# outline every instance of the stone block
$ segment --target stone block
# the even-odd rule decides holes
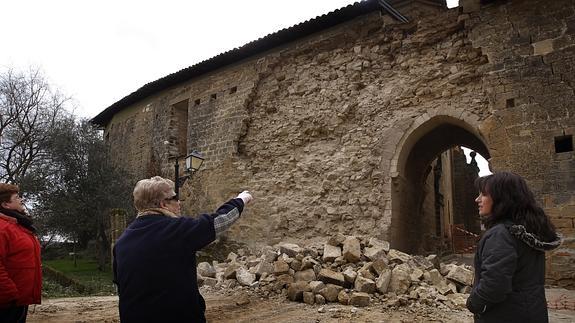
[[[348,293],[344,290],[341,290],[338,295],[338,302],[343,305],[348,305],[349,303],[350,297]]]
[[[287,296],[289,300],[294,301],[303,301],[303,293],[310,290],[309,289],[308,284],[305,282],[297,282],[290,284],[287,291]]]
[[[472,271],[462,267],[463,266],[457,266],[450,270],[446,277],[447,278],[454,281],[467,286],[471,286],[473,279],[474,275]]]
[[[256,281],[256,275],[252,273],[251,273],[246,269],[243,267],[241,267],[236,270],[236,278],[238,282],[239,283],[244,286],[249,286]]]
[[[326,303],[325,297],[319,294],[315,294],[315,304],[322,305]]]
[[[381,258],[374,261],[373,262],[371,266],[372,270],[379,276],[380,275],[389,267],[387,258]]]
[[[364,252],[363,253],[369,260],[374,261],[386,257],[386,253],[383,247],[375,246],[373,247],[368,247],[364,248]]]
[[[375,292],[376,288],[376,285],[374,281],[370,279],[364,277],[360,275],[358,275],[355,281],[354,285],[354,289],[359,292],[371,293]]]
[[[331,284],[327,284],[324,288],[320,290],[319,294],[323,296],[327,302],[336,302],[339,293],[343,288],[343,287]]]
[[[387,256],[388,260],[391,262],[400,263],[398,264],[408,263],[411,258],[411,256],[410,255],[395,249],[390,249],[390,250]]]
[[[341,248],[338,246],[334,246],[329,244],[325,244],[324,247],[324,252],[322,258],[323,262],[333,262],[334,260],[342,255]]]
[[[392,273],[392,269],[385,269],[376,280],[376,287],[378,291],[382,294],[384,294],[388,292],[389,285],[391,280]]]
[[[315,303],[315,296],[313,292],[310,292],[306,291],[304,292],[303,293],[303,302],[307,304],[312,305]]]
[[[354,283],[357,276],[358,275],[357,272],[350,267],[349,267],[345,269],[342,274],[343,274],[344,278],[347,283],[352,284]]]
[[[294,257],[298,254],[303,252],[303,250],[299,245],[290,243],[281,243],[280,245],[279,243],[279,248],[280,252],[285,254],[293,258]]]
[[[358,262],[361,258],[361,247],[359,239],[355,237],[351,236],[352,237],[347,237],[343,244],[343,248],[342,255],[347,262],[353,263]]]
[[[240,269],[240,265],[236,263],[230,263],[227,267],[224,272],[224,276],[222,276],[226,279],[235,279],[236,277],[236,271],[239,267]]]
[[[395,267],[392,271],[389,287],[389,290],[398,294],[405,294],[411,285],[410,272],[410,268],[406,264],[402,264]]]
[[[326,286],[325,285],[322,281],[310,281],[308,285],[310,288],[311,292],[315,293],[316,294],[322,289]]]
[[[302,281],[309,282],[313,281],[316,279],[316,275],[313,269],[307,269],[303,271],[299,271],[295,273],[294,278],[296,282]]]
[[[344,286],[345,282],[345,279],[343,274],[338,272],[333,271],[329,269],[324,268],[320,271],[318,279],[322,281],[327,284],[334,284],[340,286]]]
[[[553,40],[554,39],[548,39],[540,41],[533,43],[532,42],[533,50],[533,54],[536,55],[546,55],[553,52],[554,51]]]
[[[369,305],[371,301],[371,298],[369,294],[361,292],[352,292],[349,303],[351,305],[359,307],[364,307]]]
[[[287,274],[288,273],[290,268],[288,264],[284,261],[280,259],[274,262],[274,274],[277,275]]]
[[[206,262],[202,262],[198,264],[197,269],[197,273],[204,277],[208,277],[215,278],[216,276],[216,271],[212,265],[210,263]]]

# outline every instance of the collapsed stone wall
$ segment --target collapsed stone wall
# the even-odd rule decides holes
[[[367,237],[345,236],[340,234],[330,237],[325,243],[303,246],[296,244],[282,242],[274,246],[267,246],[254,253],[244,249],[238,250],[239,255],[231,251],[224,262],[202,262],[197,265],[198,284],[211,288],[227,290],[245,286],[264,297],[282,295],[290,300],[321,305],[331,302],[339,303],[344,305],[367,306],[375,302],[380,302],[386,307],[394,307],[408,305],[414,302],[444,308],[464,308],[473,278],[473,269],[467,265],[441,262],[437,255],[421,256],[413,256],[391,248],[389,242]]]
[[[173,176],[173,161],[181,144],[175,106],[186,100],[188,105],[187,147],[205,152],[207,159],[202,169],[182,189],[183,209],[190,214],[214,208],[224,199],[243,189],[251,189],[257,199],[241,223],[230,231],[229,238],[248,243],[273,243],[283,240],[313,240],[335,232],[373,236],[406,248],[421,238],[415,234],[418,221],[417,199],[409,199],[420,187],[417,176],[433,158],[453,145],[469,143],[489,154],[492,168],[513,170],[526,177],[561,232],[568,236],[566,246],[549,259],[554,282],[572,281],[574,220],[575,160],[573,152],[556,153],[553,149],[554,138],[575,133],[573,26],[574,12],[572,1],[497,2],[483,7],[440,10],[417,3],[400,9],[412,22],[399,24],[378,13],[370,14],[189,81],[148,98],[114,115],[105,133],[117,164],[132,171],[133,180],[153,175]]]

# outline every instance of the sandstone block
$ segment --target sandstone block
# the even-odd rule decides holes
[[[292,301],[302,301],[303,299],[303,293],[310,290],[307,289],[309,288],[307,283],[305,282],[296,282],[289,285],[287,292],[288,299]]]
[[[417,255],[419,256],[413,256],[410,262],[410,263],[413,267],[417,267],[423,270],[430,270],[434,268],[435,266],[432,262],[425,257],[421,256]]]
[[[376,287],[378,291],[382,294],[383,294],[387,293],[389,286],[392,274],[392,270],[390,269],[385,269],[376,280]]]
[[[364,277],[360,275],[358,275],[355,281],[354,285],[354,289],[359,292],[371,293],[375,292],[376,288],[376,285],[374,281],[370,279]]]
[[[345,240],[346,238],[343,234],[339,233],[337,235],[331,236],[327,242],[327,244],[334,246],[341,246]]]
[[[327,302],[333,302],[337,301],[337,298],[339,293],[343,288],[340,286],[335,285],[331,284],[327,284],[324,288],[320,290],[319,294],[323,296]]]
[[[227,279],[235,279],[236,277],[236,271],[239,267],[240,269],[240,265],[236,263],[230,263],[227,267],[224,272],[224,278]]]
[[[207,277],[205,277],[203,281],[203,285],[205,286],[209,286],[214,287],[218,282],[215,278]]]
[[[324,251],[322,259],[325,262],[333,262],[334,260],[342,255],[341,249],[339,246],[335,246],[327,244],[324,247]]]
[[[414,282],[416,282],[420,281],[423,276],[423,272],[421,269],[417,268],[416,268],[414,269],[413,269],[410,275],[410,279]]]
[[[409,267],[405,264],[402,264],[395,267],[392,271],[389,287],[389,290],[394,292],[397,294],[402,294],[406,293],[409,288],[411,284],[410,273]]]
[[[307,269],[305,270],[296,272],[294,276],[296,282],[302,281],[309,282],[313,281],[317,278],[313,269]]]
[[[404,263],[408,263],[411,258],[412,257],[408,254],[404,253],[395,249],[391,249],[388,253],[387,257],[389,261],[394,262],[401,264]]]
[[[375,246],[373,247],[368,247],[364,248],[364,254],[369,260],[374,261],[386,257],[386,253],[383,247]]]
[[[293,258],[294,257],[299,253],[303,253],[303,250],[299,245],[291,243],[281,243],[280,245],[279,243],[279,248],[280,252],[285,254]]]
[[[306,270],[304,269],[314,268],[314,266],[319,265],[319,262],[314,259],[310,256],[307,256],[303,258],[301,262],[301,269],[299,270]]]
[[[256,274],[251,273],[246,269],[243,267],[241,267],[236,270],[236,277],[237,281],[242,285],[247,286],[249,286],[256,281]]]
[[[348,305],[349,303],[350,297],[346,291],[345,290],[341,290],[338,295],[338,302],[343,305]]]
[[[303,302],[310,305],[313,305],[315,301],[315,297],[313,292],[312,292],[307,291],[303,292]]]
[[[372,269],[376,274],[378,276],[387,269],[388,269],[388,262],[387,258],[381,258],[374,261],[373,262],[371,266]]]
[[[216,274],[216,270],[214,268],[210,263],[206,262],[202,262],[198,264],[197,269],[197,273],[204,277],[208,277],[215,278]]]
[[[254,273],[255,273],[257,277],[261,277],[263,274],[267,274],[274,273],[274,266],[270,263],[266,261],[264,260],[266,259],[261,259],[259,263],[256,265]]]
[[[346,261],[351,262],[349,263],[354,263],[359,261],[361,257],[361,247],[359,239],[355,237],[351,236],[352,237],[347,237],[343,244],[343,248],[342,255]]]
[[[389,252],[390,248],[390,245],[388,241],[380,240],[376,238],[373,237],[369,239],[368,246],[371,247],[381,247],[386,253]]]
[[[269,263],[271,263],[275,261],[278,257],[278,254],[273,248],[269,247],[267,248],[265,248],[262,254],[261,258],[265,261]]]
[[[465,268],[461,266],[457,266],[450,270],[446,277],[447,278],[454,281],[462,284],[467,286],[471,286],[473,279],[474,276],[472,271]]]
[[[446,296],[457,308],[464,309],[466,308],[466,302],[468,297],[469,296],[465,294],[456,293],[447,295]]]
[[[347,283],[352,284],[354,283],[357,276],[358,275],[357,272],[352,269],[352,268],[349,267],[345,269],[342,274],[343,274],[344,278]]]
[[[290,264],[290,268],[294,270],[294,271],[298,271],[301,270],[302,264],[300,260],[295,259],[294,258]]]
[[[325,287],[325,284],[321,281],[310,281],[308,285],[310,289],[310,291],[314,293],[315,294],[319,293],[319,291]]]
[[[371,298],[369,294],[361,292],[352,292],[349,303],[351,305],[362,307],[368,306],[371,300]]]
[[[323,295],[317,294],[315,296],[315,304],[322,305],[326,303],[325,297],[321,296]]]
[[[319,280],[323,281],[324,283],[333,284],[340,286],[344,286],[345,282],[345,279],[342,273],[336,272],[325,268],[320,271],[319,276]]]
[[[282,261],[281,259],[274,262],[274,273],[276,276],[279,275],[286,274],[288,273],[290,268],[288,264],[283,260]]]
[[[278,276],[274,284],[273,289],[274,290],[280,290],[284,288],[286,286],[294,282],[294,278],[291,276],[287,274],[283,274],[283,275]]]
[[[238,255],[236,253],[232,252],[230,252],[227,257],[227,261],[232,262],[232,263],[237,261]]]

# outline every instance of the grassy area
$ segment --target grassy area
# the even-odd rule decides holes
[[[110,268],[106,268],[104,272],[98,271],[98,265],[96,261],[87,259],[78,259],[75,267],[73,259],[60,259],[56,260],[46,260],[43,263],[62,273],[68,277],[77,281],[88,288],[90,292],[80,293],[70,288],[65,288],[47,279],[44,280],[44,284],[43,293],[45,297],[63,297],[76,296],[99,295],[110,295],[115,293],[115,288],[112,282],[112,273]]]

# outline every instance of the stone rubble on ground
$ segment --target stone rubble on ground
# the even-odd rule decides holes
[[[280,243],[273,247],[267,246],[259,250],[258,255],[247,254],[243,249],[236,254],[231,252],[224,263],[212,262],[202,262],[197,265],[198,281],[200,285],[218,289],[250,289],[265,297],[281,295],[292,301],[321,305],[332,302],[359,307],[369,306],[373,301],[381,302],[385,307],[404,306],[417,303],[454,309],[464,308],[473,278],[473,270],[470,266],[440,263],[437,255],[415,256],[390,248],[389,242],[373,238],[364,238],[339,234],[329,238],[325,245],[302,246],[292,243]]]

